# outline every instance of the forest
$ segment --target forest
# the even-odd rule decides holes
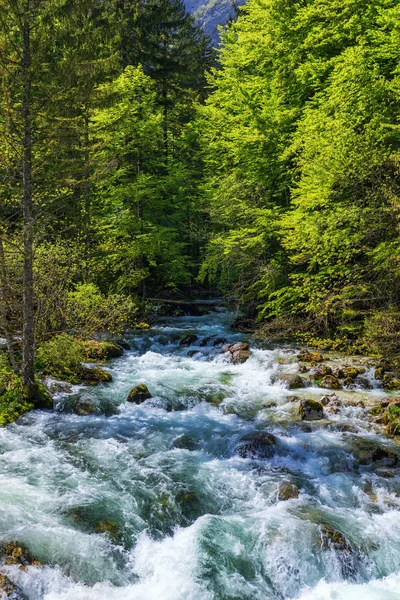
[[[244,5],[238,0],[88,0],[0,0],[0,598],[19,600],[400,600],[400,2],[396,0],[250,0]],[[222,13],[232,15],[217,35],[213,27]]]
[[[397,352],[400,321],[399,302],[399,90],[400,6],[393,0],[308,0],[251,0],[221,32],[221,44],[215,50],[179,0],[11,0],[0,3],[1,95],[0,333],[7,341],[9,356],[3,367],[20,375],[28,397],[35,394],[35,354],[40,345],[64,334],[86,337],[98,330],[113,333],[139,320],[149,309],[149,298],[221,294],[233,298],[248,323],[268,336],[292,337],[342,350]]]

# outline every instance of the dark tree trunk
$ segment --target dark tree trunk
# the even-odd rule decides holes
[[[11,330],[9,326],[8,317],[8,313],[10,309],[10,304],[8,290],[7,272],[2,238],[0,237],[0,321],[6,340],[10,363],[14,372],[17,373],[19,372],[17,361],[16,361]]]
[[[29,17],[30,9],[30,4],[29,0],[26,3],[26,10],[22,27],[23,48],[21,65],[22,71],[23,93],[22,109],[23,127],[23,232],[24,245],[23,256],[23,329],[22,352],[22,382],[27,399],[34,399],[36,389],[34,375],[34,299],[33,276],[33,217],[32,194],[32,145],[31,122],[31,86],[30,75],[31,57]]]
[[[90,144],[89,135],[89,124],[88,109],[85,108],[84,125],[85,129],[84,137],[85,149],[84,153],[85,167],[84,197],[85,202],[84,215],[85,237],[85,280],[89,281],[89,263],[91,239],[91,235],[90,231],[91,227],[91,198],[90,175],[90,157],[89,142]]]

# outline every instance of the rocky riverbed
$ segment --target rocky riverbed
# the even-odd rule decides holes
[[[113,381],[96,385],[57,386],[55,411],[33,411],[0,431],[0,535],[3,546],[0,583],[9,597],[32,600],[328,600],[400,600],[400,447],[392,425],[398,408],[396,391],[386,384],[396,378],[395,367],[369,358],[316,353],[289,345],[264,346],[257,339],[230,331],[231,313],[216,311],[205,316],[170,318],[158,321],[151,329],[126,337],[131,349],[102,365]],[[31,558],[12,563],[8,557],[10,543]]]

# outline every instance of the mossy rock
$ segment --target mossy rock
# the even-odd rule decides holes
[[[328,389],[338,390],[342,388],[338,379],[332,375],[326,375],[328,376],[324,377],[320,383],[320,387]]]
[[[293,389],[297,389],[304,388],[305,386],[305,382],[303,378],[298,374],[294,374],[283,374],[279,376],[279,380],[285,385],[285,387],[291,390]]]
[[[122,356],[124,354],[124,350],[118,345],[114,343],[105,341],[93,340],[83,341],[82,344],[87,360],[99,361],[103,361]]]
[[[291,483],[289,483],[285,482],[285,483],[280,484],[278,492],[278,499],[282,501],[286,501],[292,499],[297,499],[299,495],[299,490],[297,486]]]
[[[383,380],[385,375],[385,369],[382,367],[377,367],[374,372],[374,376],[376,380]]]
[[[320,363],[313,367],[310,373],[311,376],[315,379],[322,379],[327,376],[332,374],[332,369],[328,366]]]
[[[96,532],[101,534],[105,534],[113,540],[115,541],[120,538],[120,532],[118,526],[115,522],[105,520],[99,522],[96,527]]]
[[[304,349],[299,353],[298,358],[299,360],[305,362],[315,363],[319,363],[324,361],[324,359],[323,355],[319,352],[311,352],[306,349]]]
[[[400,380],[398,379],[399,378],[394,377],[386,379],[384,385],[385,389],[392,391],[400,390]]]
[[[153,398],[148,388],[145,384],[139,384],[132,389],[129,393],[127,397],[126,401],[131,403],[140,404],[148,399]]]
[[[17,542],[12,541],[5,544],[2,549],[6,565],[9,566],[17,565],[21,568],[25,569],[29,566],[34,566],[39,567],[42,565],[40,563],[31,553],[25,546]]]
[[[311,421],[323,419],[323,407],[322,403],[311,399],[305,399],[301,401],[299,407],[299,413],[302,419],[303,420],[307,420]]]
[[[182,347],[188,347],[192,345],[193,343],[197,341],[198,337],[194,334],[189,334],[185,336],[180,340],[179,345]]]
[[[16,593],[16,586],[7,576],[0,572],[0,592],[2,598],[6,597],[10,597],[14,600],[18,600],[19,598],[23,597]]]
[[[83,368],[81,375],[83,381],[90,385],[96,385],[99,383],[108,383],[112,381],[112,375],[104,370],[99,368]]]
[[[349,379],[354,380],[357,376],[365,373],[365,369],[364,368],[346,367],[343,369],[344,377],[345,379]]]
[[[237,451],[238,455],[243,458],[269,458],[275,453],[276,437],[267,432],[255,432],[245,435],[238,444]]]

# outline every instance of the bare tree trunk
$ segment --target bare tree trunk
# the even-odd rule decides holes
[[[86,282],[89,281],[89,262],[91,239],[90,229],[91,227],[91,199],[90,176],[90,170],[89,129],[89,123],[88,110],[85,106],[84,127],[85,127],[84,138],[85,149],[84,150],[85,172],[84,176],[85,180],[84,185],[84,197],[85,201],[84,214],[85,238],[85,266],[84,273]]]
[[[6,340],[10,363],[14,372],[18,374],[19,370],[14,351],[12,334],[8,322],[8,311],[10,306],[8,290],[7,274],[2,237],[0,235],[0,321]]]
[[[26,1],[26,10],[22,28],[23,48],[21,66],[22,70],[23,92],[22,110],[23,124],[23,227],[24,249],[23,274],[23,329],[22,352],[22,381],[27,399],[34,399],[36,389],[34,375],[34,299],[33,276],[33,216],[32,193],[32,146],[31,123],[31,85],[30,76],[31,56],[29,19],[30,1]]]

